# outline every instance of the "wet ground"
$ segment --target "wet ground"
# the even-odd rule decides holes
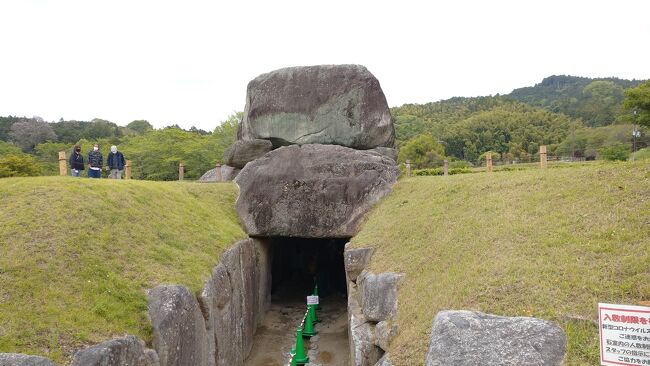
[[[295,296],[291,296],[282,302],[274,301],[267,313],[261,326],[258,326],[250,356],[245,362],[245,366],[282,366],[287,365],[290,350],[295,343],[295,335],[297,327],[300,323],[306,309],[306,300]],[[339,294],[333,294],[320,299],[321,309],[317,311],[318,318],[322,321],[315,327],[319,334],[311,340],[305,339],[305,347],[310,357],[310,365],[347,366],[349,361],[349,350],[347,326],[347,309],[345,297]]]

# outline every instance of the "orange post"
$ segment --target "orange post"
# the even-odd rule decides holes
[[[486,164],[487,172],[491,172],[493,171],[492,162],[492,155],[489,151],[487,154],[486,152]]]
[[[125,169],[125,180],[129,180],[132,179],[132,162],[131,160],[127,160],[126,162]]]
[[[58,153],[59,167],[59,172],[61,176],[66,176],[67,174],[67,167],[66,156],[65,151],[61,151]]]

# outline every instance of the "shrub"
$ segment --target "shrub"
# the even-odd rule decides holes
[[[443,169],[441,168],[430,168],[428,169],[421,169],[413,171],[413,175],[418,176],[439,176],[444,174]],[[459,168],[451,168],[447,171],[449,175],[462,174],[471,173],[473,172],[470,168],[464,167]]]
[[[40,170],[32,156],[28,155],[7,155],[0,158],[0,178],[9,177],[17,177],[36,176],[40,174]]]
[[[643,160],[650,159],[650,148],[645,148],[639,150],[632,154],[630,156],[629,160]]]
[[[629,145],[625,144],[616,144],[599,148],[598,152],[601,157],[606,160],[614,161],[618,160],[623,161],[627,160],[630,154],[630,149]]]

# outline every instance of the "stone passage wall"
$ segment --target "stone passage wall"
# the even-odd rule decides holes
[[[182,286],[176,285],[160,286],[152,290],[149,295],[149,310],[154,330],[154,347],[160,359],[160,366],[183,365],[210,366],[241,366],[251,350],[253,335],[259,322],[270,303],[271,258],[268,245],[264,242],[256,239],[248,239],[239,242],[223,254],[221,262],[216,266],[197,299]]]
[[[251,350],[253,335],[270,303],[271,275],[271,263],[272,257],[269,244],[262,240],[249,238],[238,242],[223,254],[221,262],[214,268],[201,293],[196,296],[184,285],[162,285],[148,291],[149,312],[154,332],[153,350],[145,348],[144,343],[134,335],[113,339],[76,352],[71,366],[241,366]],[[17,354],[0,354],[0,366],[57,366],[50,361],[40,357]]]
[[[390,272],[378,274],[374,274],[366,270],[372,254],[372,249],[367,248],[355,249],[350,249],[346,247],[344,257],[348,290],[348,324],[350,344],[350,364],[354,366],[390,366],[389,354],[386,352],[392,339],[397,335],[399,328],[395,321],[397,314],[397,289],[404,275]]]

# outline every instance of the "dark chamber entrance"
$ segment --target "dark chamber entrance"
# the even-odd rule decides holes
[[[272,259],[271,305],[256,333],[251,353],[244,365],[251,366],[285,366],[289,356],[289,352],[295,341],[295,332],[306,310],[306,296],[311,294],[317,282],[321,307],[317,314],[322,322],[317,326],[318,332],[317,349],[311,351],[311,362],[321,365],[340,366],[348,365],[349,359],[347,324],[347,290],[343,258],[344,245],[349,239],[318,239],[278,237],[263,239],[269,246]],[[311,347],[310,341],[305,339],[306,347]]]
[[[343,250],[347,239],[313,239],[291,238],[278,238],[270,240],[273,255],[272,266],[272,287],[271,292],[273,300],[294,300],[304,301],[305,296],[311,292],[317,282],[319,295],[324,298],[331,296],[346,296],[346,285],[343,258]]]

